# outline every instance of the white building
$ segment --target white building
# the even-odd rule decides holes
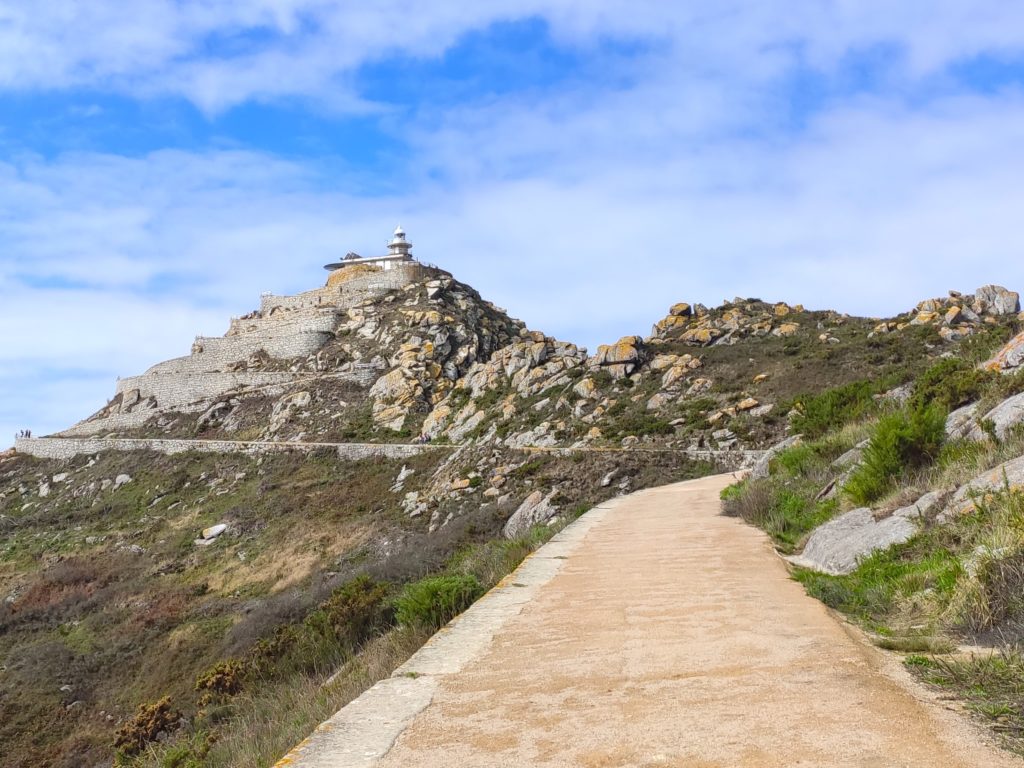
[[[387,255],[372,257],[363,257],[355,253],[348,253],[343,260],[339,262],[325,265],[325,269],[332,272],[357,264],[370,265],[378,267],[386,271],[392,269],[393,265],[415,261],[411,253],[412,244],[406,240],[406,234],[400,225],[394,231],[392,240],[387,244],[389,251]]]

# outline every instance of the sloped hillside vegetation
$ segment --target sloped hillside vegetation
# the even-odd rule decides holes
[[[1024,339],[1016,319],[1007,324],[1007,333],[1019,332],[1005,346],[974,350],[994,354],[943,358],[924,371],[893,397],[853,399],[850,387],[820,394],[818,401],[854,403],[841,415],[814,423],[819,427],[781,443],[747,479],[723,493],[725,510],[766,530],[795,566],[794,575],[812,595],[861,624],[881,647],[904,654],[907,666],[928,683],[958,697],[1016,751],[1024,752],[1024,663],[1020,652],[1024,638],[1024,371],[1019,362]]]

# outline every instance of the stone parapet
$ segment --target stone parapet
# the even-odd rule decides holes
[[[256,455],[295,451],[308,452],[325,449],[333,451],[343,460],[358,460],[375,457],[400,459],[435,450],[453,450],[452,446],[408,444],[273,442],[174,439],[87,438],[18,438],[14,449],[19,453],[46,459],[66,460],[76,456],[111,451],[132,451],[149,450],[171,455],[191,451],[210,453],[242,453]]]

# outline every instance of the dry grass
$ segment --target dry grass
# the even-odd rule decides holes
[[[256,695],[244,695],[234,700],[232,706],[236,713],[230,727],[221,731],[220,737],[203,759],[203,766],[230,768],[253,768],[259,766],[271,766],[290,749],[304,739],[321,723],[376,683],[386,678],[412,655],[429,637],[429,630],[413,628],[397,628],[372,640],[349,662],[334,674],[292,678],[283,683],[263,688]],[[162,758],[146,764],[156,766],[163,765],[166,754],[152,756]]]

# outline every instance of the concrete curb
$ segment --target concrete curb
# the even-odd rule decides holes
[[[524,561],[520,566],[462,614],[437,633],[389,678],[380,681],[319,726],[313,734],[294,748],[277,763],[277,767],[322,768],[370,768],[389,751],[399,736],[431,702],[444,677],[458,673],[469,663],[486,653],[494,636],[534,598],[538,591],[560,572],[569,556],[579,547],[589,532],[607,516],[624,496],[597,506],[566,527]]]

